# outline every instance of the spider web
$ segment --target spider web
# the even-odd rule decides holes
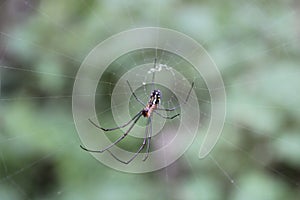
[[[182,89],[182,84],[187,84],[187,81],[178,76],[179,72],[187,75],[186,76],[197,73],[190,65],[191,70],[187,67],[188,63],[181,60],[174,55],[168,55],[172,53],[161,50],[148,49],[139,51],[123,56],[115,61],[105,72],[102,80],[99,82],[97,94],[101,94],[96,97],[96,102],[101,102],[96,110],[100,114],[97,119],[102,123],[101,126],[117,126],[117,124],[111,125],[113,120],[117,120],[120,125],[140,111],[144,106],[137,102],[131,93],[128,86],[124,81],[120,84],[116,84],[122,77],[124,73],[134,74],[134,80],[130,79],[130,85],[134,88],[138,88],[135,92],[139,99],[146,104],[148,102],[150,94],[153,89],[160,89],[163,97],[160,106],[163,108],[170,108],[179,106],[178,98],[184,100],[187,96],[187,91]],[[167,78],[173,84],[173,88],[182,96],[176,97],[173,92],[161,85],[157,84],[156,79],[152,84],[153,74],[157,80],[158,79]],[[122,112],[126,112],[128,100],[124,97],[130,97],[129,106],[130,117],[129,118],[121,114]],[[153,124],[158,123],[161,128],[165,122],[154,117]],[[205,92],[202,92],[202,98],[205,98],[205,93],[208,99],[209,94],[207,88],[202,88]],[[196,76],[190,79],[189,82],[197,82],[198,86],[200,85],[200,81],[196,80]],[[209,105],[209,99],[207,100],[201,99],[201,104],[205,103]],[[177,112],[171,112],[172,116],[180,112],[180,106]],[[155,67],[154,62],[155,58],[159,60]],[[112,99],[113,92],[115,92],[115,100]],[[116,108],[115,115],[113,115],[112,110]],[[185,71],[182,71],[181,67],[185,67]],[[136,69],[138,66],[142,66],[141,68]],[[152,128],[156,129],[155,124]],[[142,135],[140,134],[136,134],[135,136]],[[179,120],[171,120],[177,122]],[[142,123],[145,127],[145,122]],[[173,66],[175,67],[170,67],[167,65]],[[143,64],[147,64],[144,67]],[[129,71],[133,69],[135,71]],[[128,80],[128,78],[122,78]],[[164,113],[165,116],[168,113]],[[171,61],[172,63],[167,63]]]
[[[273,182],[271,190],[294,192],[291,196],[299,194],[298,160],[283,150],[287,146],[294,149],[295,154],[299,153],[297,131],[282,133],[278,127],[283,123],[291,124],[296,131],[298,127],[292,120],[299,119],[297,105],[299,101],[298,84],[299,71],[296,64],[299,47],[293,30],[284,24],[291,24],[291,18],[297,16],[291,8],[286,8],[289,13],[284,13],[279,4],[269,1],[233,2],[230,6],[237,6],[240,10],[233,15],[253,29],[243,33],[232,33],[228,26],[220,27],[220,32],[225,31],[225,38],[217,43],[223,48],[210,47],[209,51],[222,72],[228,97],[228,115],[222,136],[214,151],[206,159],[200,160],[196,158],[202,138],[197,139],[182,159],[170,166],[152,175],[165,175],[161,178],[167,183],[165,187],[167,197],[173,196],[172,181],[179,180],[178,171],[185,172],[186,178],[196,183],[182,184],[181,192],[196,194],[194,185],[200,185],[216,194],[223,194],[236,199],[244,198],[249,186],[248,178],[256,183],[259,178],[250,173],[244,174],[241,168],[248,172],[250,167],[265,179],[265,186]],[[54,197],[69,198],[73,196],[100,195],[95,191],[99,188],[109,189],[98,180],[101,177],[111,183],[121,182],[120,186],[128,181],[133,181],[137,185],[142,185],[147,176],[138,177],[134,175],[118,174],[107,169],[78,149],[79,142],[74,126],[71,109],[71,90],[64,91],[56,90],[44,93],[49,88],[47,84],[59,84],[63,79],[68,86],[73,84],[76,72],[87,51],[95,45],[95,41],[84,40],[86,50],[69,54],[60,46],[49,47],[21,31],[18,35],[12,30],[1,28],[0,36],[1,46],[0,57],[1,61],[0,76],[1,113],[0,156],[1,163],[0,170],[0,197],[9,198],[31,199],[36,191],[28,185],[44,185],[39,190],[40,194],[47,186],[47,182],[57,186],[48,195]],[[179,91],[183,80],[173,73],[173,67],[186,76],[189,82],[195,81],[195,90],[201,109],[201,126],[205,132],[206,122],[210,117],[210,103],[209,94],[203,81],[197,74],[176,68],[185,62],[174,54],[161,50],[154,50],[145,49],[120,58],[106,73],[112,74],[100,81],[97,94],[98,117],[104,125],[114,123],[111,113],[112,106],[109,99],[121,74],[141,63],[153,63],[154,58],[158,58],[158,64],[164,67],[156,74],[165,73],[169,74]],[[93,4],[82,0],[82,6],[87,8],[89,14],[98,20],[98,30],[105,30],[105,34],[96,40],[100,41],[115,33],[130,28],[148,25],[165,26],[183,31],[198,39],[199,32],[205,35],[205,30],[198,27],[190,27],[184,20],[184,14],[193,13],[191,19],[204,18],[207,24],[210,19],[196,15],[191,6],[181,11],[178,23],[186,26],[179,27],[175,24],[169,25],[161,21],[162,15],[166,15],[168,11],[175,15],[175,8],[162,1],[153,2],[154,17],[141,22],[133,14],[141,4],[132,1],[118,2],[116,7],[111,1],[104,2],[106,6],[117,13],[121,13],[125,22],[118,27],[114,26],[115,17],[105,18]],[[24,0],[22,6],[39,16],[37,23],[45,23],[53,28],[61,41],[69,37],[82,41],[81,33],[71,27],[65,27],[63,22],[57,22],[55,14],[46,9],[45,0],[40,5]],[[40,65],[34,67],[25,62],[25,64],[12,61],[9,57],[18,45],[48,54],[45,60],[63,59],[72,69],[61,70]],[[149,83],[152,75],[142,68],[136,75],[141,81],[131,81],[134,87],[141,86],[137,91],[138,96],[146,103],[152,87],[144,87],[143,83]],[[166,90],[162,103],[165,108],[178,105],[178,98]],[[131,137],[120,146],[133,152],[140,139]],[[247,16],[253,17],[253,12],[267,21],[255,25],[247,24]],[[48,77],[55,82],[40,82],[42,88],[38,91],[27,86],[34,85],[43,77]],[[140,105],[132,97],[129,107],[131,115],[140,109]],[[272,60],[273,53],[286,60],[294,60],[294,65],[289,66],[285,63]],[[55,168],[58,164],[63,170],[61,177],[65,182],[57,184]],[[200,43],[209,45],[218,35],[207,35]],[[291,114],[286,114],[287,123],[278,115],[282,110],[286,110]],[[269,37],[271,46],[260,45],[264,37]],[[254,48],[257,53],[237,51],[245,45],[247,50]],[[16,80],[29,85],[23,87],[19,84],[20,89],[13,88]],[[159,140],[163,146],[169,140],[161,133]],[[42,176],[46,183],[34,178],[45,174],[46,170],[50,177]],[[9,1],[2,1],[0,8],[9,8]],[[283,12],[278,20],[272,10],[278,10]],[[72,182],[65,181],[75,175],[77,180]],[[222,190],[222,186],[230,189],[230,195]],[[170,126],[175,128],[179,121],[170,122]],[[263,123],[251,123],[251,120],[258,119]],[[77,187],[83,188],[80,193],[73,191]],[[257,37],[256,29],[260,30],[262,37]],[[202,8],[203,13],[207,14],[210,9]],[[285,32],[291,33],[289,38],[283,36]],[[279,123],[268,123],[271,118]],[[57,7],[64,7],[63,3],[57,3]],[[22,60],[26,60],[21,54],[17,54]],[[228,72],[238,75],[233,78]],[[51,105],[49,110],[42,105]],[[78,169],[85,169],[78,175]],[[120,95],[131,96],[128,92]],[[272,101],[264,99],[268,95]],[[276,87],[280,93],[271,89]],[[123,91],[128,91],[125,84]],[[225,154],[234,155],[227,158]],[[186,93],[182,91],[182,99]],[[84,187],[82,179],[87,183]],[[241,92],[243,97],[237,97]],[[246,141],[252,141],[253,146]],[[207,193],[210,197],[215,194]],[[123,106],[117,103],[116,107]],[[175,185],[178,190],[181,186]],[[259,6],[264,6],[265,11]],[[102,98],[107,100],[102,103]],[[72,169],[66,170],[71,165]],[[242,38],[234,39],[242,35]],[[67,109],[66,113],[61,111]]]

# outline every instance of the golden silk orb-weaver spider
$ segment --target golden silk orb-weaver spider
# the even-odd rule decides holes
[[[153,72],[152,83],[152,91],[149,100],[147,104],[140,100],[134,92],[128,80],[127,79],[127,83],[130,89],[131,93],[134,97],[143,107],[137,114],[126,123],[120,126],[112,128],[104,128],[99,126],[90,119],[88,119],[94,126],[106,132],[108,132],[120,129],[129,126],[126,132],[114,142],[108,146],[101,150],[92,150],[80,145],[82,149],[88,152],[98,153],[102,153],[106,151],[110,153],[113,158],[122,163],[128,164],[137,157],[137,156],[145,147],[147,145],[145,157],[143,159],[144,162],[148,158],[150,149],[150,143],[152,136],[152,117],[153,113],[154,113],[161,117],[165,119],[173,119],[181,114],[177,114],[172,116],[165,116],[158,112],[161,111],[175,111],[179,106],[179,105],[175,107],[171,108],[159,108],[161,100],[161,91],[157,89],[154,89],[154,84],[155,72]],[[147,118],[147,123],[145,133],[142,144],[132,157],[130,157],[126,162],[120,159],[109,150],[111,148],[125,138],[130,132],[142,116]],[[194,86],[194,82],[193,82],[185,100],[185,104],[188,100],[191,92]],[[156,66],[157,58],[155,58],[154,65],[154,69]]]

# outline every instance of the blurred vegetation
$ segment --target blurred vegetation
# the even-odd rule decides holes
[[[156,0],[152,1],[114,0],[91,1],[1,0],[0,5],[0,77],[1,84],[0,114],[0,199],[177,199],[234,200],[258,199],[265,200],[298,199],[300,195],[299,185],[300,181],[300,110],[298,106],[300,99],[300,64],[299,25],[300,5],[297,0],[281,1],[277,0],[253,1],[200,1]],[[174,29],[191,36],[206,48],[220,69],[226,86],[228,114],[222,135],[211,156],[201,160],[197,159],[199,144],[199,140],[192,145],[183,157],[170,166],[157,172],[142,174],[126,174],[111,169],[103,165],[79,148],[80,141],[75,128],[72,116],[72,88],[77,71],[86,55],[99,43],[114,34],[133,27],[158,26]],[[117,78],[109,74],[103,79],[112,81]],[[109,100],[99,99],[109,106]],[[104,88],[107,92],[112,89]]]

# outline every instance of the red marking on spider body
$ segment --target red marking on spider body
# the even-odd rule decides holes
[[[146,108],[143,109],[142,114],[143,116],[149,118],[154,110],[157,109],[157,104],[148,105],[150,104],[148,104]]]

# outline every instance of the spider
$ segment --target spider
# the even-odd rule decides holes
[[[147,104],[146,104],[137,97],[132,88],[128,80],[127,79],[127,83],[131,92],[134,97],[144,108],[140,111],[131,119],[126,123],[120,126],[113,128],[104,128],[99,126],[90,119],[87,120],[91,123],[96,127],[106,132],[112,131],[123,128],[131,124],[125,133],[114,142],[108,146],[101,150],[92,150],[80,145],[82,149],[88,152],[98,153],[102,153],[106,151],[115,159],[121,163],[128,164],[136,158],[137,156],[145,147],[147,144],[146,154],[142,161],[144,161],[148,158],[150,147],[150,142],[152,135],[152,114],[154,113],[161,117],[165,119],[173,119],[181,114],[177,114],[170,117],[168,116],[164,116],[157,111],[175,111],[179,106],[179,105],[175,107],[171,108],[165,108],[167,109],[158,108],[161,100],[161,91],[157,89],[154,89],[154,84],[155,72],[153,72],[152,83],[152,91],[150,95],[150,98]],[[118,143],[126,137],[136,124],[142,116],[147,118],[146,130],[145,131],[145,136],[142,143],[137,152],[135,152],[133,156],[128,160],[124,161],[120,159],[109,150],[112,147]],[[193,82],[185,100],[185,104],[187,102],[191,92],[194,85],[194,82]],[[157,59],[155,57],[154,64],[154,68],[156,67],[156,63]]]

